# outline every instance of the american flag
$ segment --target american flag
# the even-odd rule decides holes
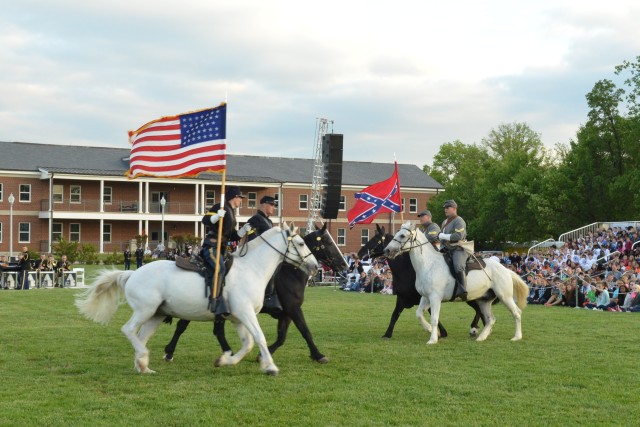
[[[374,184],[355,194],[356,202],[352,209],[347,213],[350,229],[357,223],[367,224],[371,223],[378,214],[385,212],[400,212],[401,208],[401,200],[400,183],[397,166],[396,162],[394,172],[391,177],[386,180]]]
[[[217,107],[178,115],[165,117],[149,122],[135,131],[129,131],[129,140],[132,145],[129,160],[130,168],[127,172],[128,178],[135,178],[139,176],[170,177],[186,177],[195,176],[203,172],[213,172],[222,173],[226,167],[226,103]]]

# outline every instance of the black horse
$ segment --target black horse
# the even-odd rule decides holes
[[[307,343],[310,350],[310,357],[320,363],[326,363],[330,360],[320,352],[314,342],[310,331],[306,323],[301,307],[304,301],[304,294],[308,279],[307,274],[287,263],[283,263],[275,275],[275,287],[282,310],[262,308],[261,313],[266,313],[278,320],[277,339],[268,349],[272,355],[284,342],[292,320]],[[347,266],[343,255],[326,229],[326,223],[322,228],[314,231],[303,237],[304,241],[318,261],[323,263],[336,272],[341,271]],[[190,322],[186,320],[180,319],[170,343],[165,347],[165,361],[172,361],[177,343],[181,335],[186,329]],[[224,329],[225,321],[222,316],[216,316],[213,332],[224,352],[232,351],[226,339]],[[164,321],[170,323],[171,318],[169,317]]]
[[[393,294],[396,295],[396,304],[386,331],[382,338],[391,338],[396,323],[403,310],[413,307],[419,304],[421,296],[417,291],[415,286],[416,278],[416,274],[410,259],[409,253],[405,252],[392,259],[387,260],[389,266],[392,272],[393,280]],[[359,250],[358,255],[361,258],[367,254],[372,258],[378,257],[384,255],[384,248],[393,238],[392,234],[385,233],[385,228],[376,224],[376,234]],[[477,333],[479,320],[483,319],[478,304],[474,301],[467,301],[467,304],[475,310],[476,314],[471,325],[471,334],[473,337]],[[439,322],[438,327],[441,339],[447,337],[447,332],[443,325]]]

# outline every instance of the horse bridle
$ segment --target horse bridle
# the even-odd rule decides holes
[[[284,253],[280,251],[269,242],[261,235],[257,236],[260,238],[270,247],[278,253],[283,256],[283,261],[289,260],[294,262],[290,263],[295,266],[294,267],[302,269],[304,265],[307,258],[313,255],[310,251],[308,255],[303,256],[295,245],[291,245],[292,238],[298,234],[292,234],[290,230],[286,229],[281,231],[281,234],[286,244],[286,249]],[[296,253],[301,261],[290,257],[288,255],[290,251],[290,246],[294,246]]]
[[[427,244],[431,244],[428,241],[423,243],[418,242],[415,246],[413,243],[417,241],[416,233],[416,229],[408,229],[401,227],[406,230],[410,233],[410,238],[403,243],[394,236],[392,240],[396,242],[400,245],[399,252],[410,251],[415,248],[421,247]],[[408,243],[410,247],[405,248]]]
[[[332,236],[325,231],[320,235],[316,236],[315,239],[316,243],[311,246],[305,242],[313,254],[314,253],[322,253],[324,261],[333,271],[335,271],[334,266],[335,258],[329,254],[325,245],[323,241],[323,236],[327,234],[330,238]],[[318,257],[315,258],[318,259]]]

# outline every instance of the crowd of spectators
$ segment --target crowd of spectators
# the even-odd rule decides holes
[[[530,289],[528,303],[549,306],[574,307],[613,312],[632,311],[640,311],[640,248],[638,231],[633,226],[600,229],[575,239],[569,239],[563,247],[553,246],[530,253],[517,253],[505,254],[500,261],[509,268],[517,272],[527,283]]]
[[[614,312],[629,312],[640,311],[640,242],[638,230],[631,226],[623,227],[614,226],[599,229],[574,239],[569,238],[563,246],[552,246],[535,250],[530,253],[513,251],[502,255],[499,259],[501,263],[521,276],[530,288],[528,303],[542,305],[548,307],[556,306],[573,307]],[[391,271],[384,257],[373,259],[359,259],[355,253],[348,253],[345,257],[349,267],[341,274],[347,279],[341,280],[341,290],[357,292],[378,292],[391,295],[393,291]]]
[[[371,259],[367,257],[361,260],[355,253],[350,253],[345,256],[347,264],[347,268],[342,274],[345,280],[341,281],[341,289],[345,291],[361,292],[364,293],[378,292],[382,294],[389,295],[393,295],[392,272],[385,258],[383,257]]]

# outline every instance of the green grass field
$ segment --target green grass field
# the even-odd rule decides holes
[[[133,368],[133,349],[119,329],[131,313],[127,304],[122,306],[109,326],[100,326],[80,317],[73,304],[75,289],[0,290],[0,374],[3,396],[0,400],[0,426],[58,425],[91,426],[133,425],[190,426],[196,425],[351,426],[394,425],[638,425],[637,335],[638,315],[558,308],[528,307],[523,313],[523,341],[513,343],[514,321],[503,306],[495,306],[498,321],[490,338],[482,344],[468,338],[468,328],[473,312],[464,304],[445,304],[441,317],[450,334],[436,346],[427,346],[428,335],[420,329],[413,310],[406,311],[398,322],[393,340],[381,340],[394,305],[395,297],[342,292],[326,286],[308,289],[304,310],[318,347],[332,360],[324,366],[311,361],[306,345],[293,325],[287,343],[273,356],[281,374],[273,378],[260,373],[256,360],[257,348],[236,367],[213,368],[213,362],[220,352],[208,323],[193,323],[179,344],[173,364],[162,361],[163,349],[174,329],[164,324],[150,342],[152,375],[139,375]],[[270,343],[275,336],[275,321],[261,314],[260,321]],[[234,348],[240,347],[233,327],[227,333]]]

